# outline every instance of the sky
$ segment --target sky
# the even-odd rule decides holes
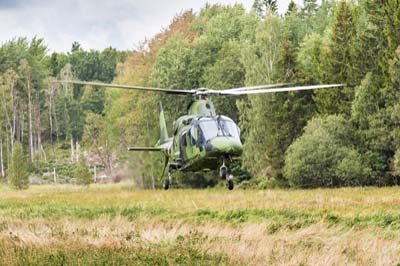
[[[44,38],[50,52],[66,52],[70,50],[72,42],[78,41],[85,50],[93,49],[100,50],[110,46],[114,47],[120,50],[133,50],[141,42],[152,37],[170,24],[175,15],[192,8],[196,13],[207,3],[233,4],[242,3],[248,11],[255,0],[148,0],[0,0],[0,44],[13,38],[22,36],[30,38],[35,37]],[[290,0],[278,0],[278,11],[284,14]]]

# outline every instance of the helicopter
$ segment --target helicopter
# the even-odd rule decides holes
[[[160,138],[154,147],[128,147],[128,151],[138,151],[161,152],[165,155],[165,162],[162,174],[163,178],[167,169],[168,177],[163,180],[163,189],[168,190],[172,182],[172,171],[193,172],[212,170],[219,170],[219,175],[226,183],[226,187],[231,191],[234,187],[234,183],[229,173],[229,165],[235,159],[239,158],[243,151],[243,145],[240,138],[240,128],[232,119],[226,116],[217,114],[213,104],[209,97],[214,96],[238,96],[279,92],[284,92],[321,89],[343,87],[343,84],[333,84],[288,87],[294,83],[282,83],[234,88],[223,90],[216,90],[203,88],[188,90],[180,90],[164,88],[145,87],[132,85],[123,85],[82,81],[69,81],[67,80],[58,82],[80,85],[86,85],[100,87],[138,90],[145,91],[151,91],[175,95],[188,95],[194,97],[188,108],[187,115],[179,117],[174,123],[172,127],[172,136],[169,136],[163,109],[161,101],[156,108],[158,108],[160,132]]]

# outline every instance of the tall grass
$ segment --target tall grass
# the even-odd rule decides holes
[[[70,186],[38,186],[22,192],[0,187],[0,265],[87,265],[218,265],[222,264],[281,265],[341,265],[345,264],[366,265],[395,265],[400,262],[400,221],[399,188],[358,188],[303,190],[230,191],[220,190],[200,190],[138,191],[126,185],[96,186],[86,189]]]

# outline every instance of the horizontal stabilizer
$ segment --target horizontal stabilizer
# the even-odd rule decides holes
[[[128,151],[162,151],[163,149],[159,147],[128,147]]]

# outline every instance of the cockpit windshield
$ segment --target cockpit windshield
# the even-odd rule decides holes
[[[199,126],[200,129],[198,133],[199,135],[199,140],[200,142],[204,142],[212,138],[219,136],[230,136],[239,139],[240,135],[239,130],[237,126],[233,121],[221,118],[217,118],[219,119],[202,120],[200,121]]]

